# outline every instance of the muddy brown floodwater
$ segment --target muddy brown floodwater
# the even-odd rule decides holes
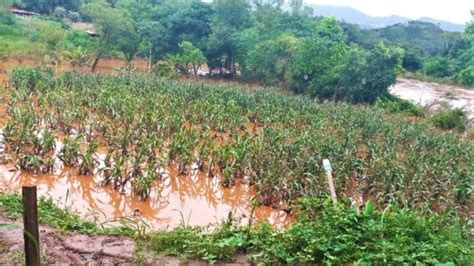
[[[141,219],[153,230],[175,227],[183,223],[202,226],[215,224],[228,218],[229,212],[237,219],[243,222],[248,218],[251,211],[251,201],[254,194],[254,188],[244,184],[239,184],[231,188],[223,188],[217,178],[210,178],[199,173],[183,176],[179,176],[171,170],[163,180],[155,182],[149,199],[142,201],[130,193],[129,187],[124,194],[108,186],[100,186],[100,176],[78,176],[76,171],[72,169],[62,168],[52,174],[38,175],[16,171],[13,167],[3,164],[0,168],[0,186],[4,192],[19,192],[22,186],[36,185],[38,189],[39,196],[51,197],[57,205],[78,212],[84,218],[97,221],[106,225],[115,225],[114,218],[127,217],[134,218],[134,211],[139,210]],[[286,226],[292,219],[285,212],[269,207],[260,207],[256,209],[255,216],[257,220],[267,221],[279,228]]]
[[[451,108],[463,108],[468,114],[469,119],[474,119],[474,90],[469,90],[464,88],[448,85],[418,81],[416,80],[399,78],[396,84],[389,89],[391,93],[403,99],[411,101],[419,105],[429,107],[429,109],[435,110],[439,109],[442,104],[446,104]]]

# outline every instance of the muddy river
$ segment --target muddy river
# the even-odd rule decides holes
[[[439,108],[443,105],[447,105],[451,108],[462,108],[466,110],[470,119],[474,119],[474,89],[470,90],[455,86],[424,82],[408,79],[398,79],[396,84],[389,89],[391,93],[403,99],[411,101],[419,105],[427,107],[432,110],[435,110]]]

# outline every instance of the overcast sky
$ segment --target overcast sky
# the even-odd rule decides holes
[[[464,24],[471,19],[470,10],[474,10],[474,0],[304,0],[304,2],[325,5],[343,5],[352,7],[372,16],[381,16],[398,15],[414,19],[427,16],[437,19],[441,19],[457,23]]]

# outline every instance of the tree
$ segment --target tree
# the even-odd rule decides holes
[[[15,22],[14,18],[11,12],[12,2],[13,1],[7,0],[2,0],[0,3],[0,23],[3,24],[9,25],[13,25]]]
[[[96,51],[96,58],[91,69],[94,72],[100,58],[110,50],[117,50],[122,52],[130,66],[136,52],[137,52],[140,41],[134,25],[134,21],[120,10],[111,7],[107,4],[103,3],[94,3],[85,5],[81,9],[81,13],[92,21],[97,27],[99,31],[99,38],[96,44],[95,53]]]
[[[466,86],[474,86],[474,64],[473,64],[460,71],[456,78],[459,83]]]
[[[207,52],[206,54],[208,58],[210,68],[219,68],[221,75],[224,68],[230,71],[230,72],[233,77],[236,73],[236,49],[234,42],[233,35],[245,27],[246,27],[249,22],[249,10],[250,6],[246,0],[215,0],[212,5],[214,12],[211,24],[211,28],[212,32],[208,39]]]
[[[172,0],[166,0],[161,4],[157,5],[151,10],[148,19],[159,22],[165,30],[163,36],[161,36],[163,44],[157,52],[160,57],[162,57],[167,54],[175,54],[179,52],[179,44],[183,41],[190,41],[201,50],[205,51],[207,47],[207,38],[211,32],[210,25],[213,12],[210,4],[195,0],[184,0],[180,1]]]
[[[318,23],[314,35],[304,39],[297,55],[291,67],[291,72],[289,76],[290,87],[295,91],[299,93],[305,93],[322,98],[330,98],[334,93],[333,89],[336,84],[337,73],[339,68],[343,62],[347,49],[342,29],[334,18],[324,18]]]
[[[300,44],[299,39],[289,34],[282,34],[282,35],[272,39],[263,41],[257,44],[256,47],[247,54],[245,62],[245,68],[242,70],[246,77],[256,80],[262,81],[268,84],[277,84],[285,87],[288,77],[288,69],[298,51]]]
[[[149,72],[153,63],[153,58],[157,58],[158,51],[159,47],[162,43],[164,38],[166,29],[158,22],[149,20],[144,20],[139,23],[138,28],[138,32],[140,36],[141,42],[141,47],[140,45],[141,50],[147,51],[144,53],[147,54],[149,63],[148,66]]]
[[[363,90],[358,93],[354,93],[351,100],[356,103],[372,103],[379,97],[387,96],[389,92],[388,90],[390,86],[396,83],[396,79],[401,67],[403,55],[403,50],[400,48],[393,48],[387,47],[383,44],[379,44],[373,49],[368,52],[365,66],[363,72]]]
[[[425,62],[424,69],[425,73],[428,75],[436,77],[447,77],[453,74],[452,68],[453,69],[451,62],[446,58],[444,57],[435,57],[429,59]]]
[[[423,59],[422,52],[416,49],[410,48],[406,48],[405,51],[403,59],[402,65],[405,70],[411,71],[415,71],[419,70],[423,68]]]
[[[183,71],[187,74],[189,73],[189,69],[192,69],[194,75],[197,76],[200,66],[206,63],[206,58],[200,50],[200,49],[194,46],[190,41],[184,41],[179,44],[179,48],[181,49],[181,53],[171,57],[171,61],[173,61],[177,66],[177,68]]]

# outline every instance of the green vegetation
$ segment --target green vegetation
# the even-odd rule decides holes
[[[439,127],[443,129],[456,129],[462,131],[466,129],[468,122],[467,113],[461,109],[458,108],[450,110],[448,109],[437,112],[434,115],[431,119],[434,124]]]
[[[6,37],[0,43],[1,55],[29,54],[44,58],[58,65],[62,59],[72,60],[70,54],[87,51],[88,57],[94,57],[93,72],[102,57],[119,56],[131,63],[134,57],[148,58],[150,67],[161,60],[172,60],[179,71],[187,74],[191,69],[195,75],[200,66],[206,62],[212,74],[285,87],[293,91],[326,99],[343,100],[358,103],[373,103],[378,96],[387,96],[387,89],[394,81],[402,65],[405,70],[447,80],[466,86],[473,86],[474,74],[472,70],[474,54],[472,22],[467,25],[464,33],[443,32],[437,25],[418,21],[395,25],[376,30],[364,30],[356,26],[325,18],[312,17],[312,13],[297,1],[291,3],[291,10],[285,12],[282,8],[283,1],[216,0],[211,3],[194,0],[137,1],[127,0],[112,1],[95,0],[91,1],[29,1],[4,2],[1,13],[0,32]],[[79,32],[67,30],[76,21],[93,23],[98,33],[98,37],[79,36]],[[11,4],[47,15],[31,19],[14,18],[7,10]]]
[[[68,72],[56,77],[51,71],[36,69],[16,69],[11,74],[11,86],[7,88],[9,121],[4,129],[7,151],[16,165],[26,171],[51,172],[51,163],[58,157],[64,164],[77,168],[79,174],[89,174],[98,167],[93,155],[100,144],[108,147],[103,169],[98,169],[103,178],[103,183],[122,190],[130,181],[133,193],[145,199],[153,182],[160,182],[161,168],[176,168],[180,174],[188,174],[193,163],[210,176],[218,176],[224,186],[231,186],[243,177],[257,189],[255,204],[269,205],[290,210],[298,216],[298,220],[282,232],[264,224],[241,227],[230,216],[228,221],[211,231],[184,225],[167,232],[163,231],[146,234],[139,225],[117,228],[103,228],[56,207],[51,200],[40,199],[39,221],[66,230],[75,230],[89,234],[121,234],[136,235],[139,246],[162,254],[175,255],[185,258],[202,258],[211,262],[230,258],[238,252],[245,252],[252,261],[263,263],[451,263],[466,264],[473,259],[471,234],[457,213],[464,215],[472,202],[472,181],[474,150],[473,142],[451,133],[438,131],[424,122],[410,122],[396,112],[417,113],[413,106],[396,99],[379,100],[375,106],[352,106],[345,104],[317,103],[306,97],[290,95],[275,88],[243,88],[224,84],[210,85],[182,82],[130,75],[112,77]],[[323,158],[330,158],[333,165],[337,191],[343,203],[335,207],[316,199],[328,197],[324,171],[319,164]],[[21,199],[13,195],[0,195],[1,209],[12,218],[21,215]],[[358,193],[369,199],[362,214],[350,206],[345,198]],[[64,145],[58,155],[53,152],[55,140],[64,135]]]
[[[202,65],[206,63],[206,59],[202,52],[189,41],[184,41],[178,45],[182,51],[181,53],[177,55],[170,58],[171,61],[175,64],[175,68],[181,70],[185,74],[189,74],[190,71],[192,71],[193,75],[198,76],[198,70]]]
[[[468,86],[473,86],[474,22],[468,24],[463,34],[445,33],[433,24],[418,22],[396,25],[378,30],[366,30],[328,18],[315,18],[299,1],[291,1],[291,10],[283,12],[281,1],[216,0],[211,3],[194,0],[134,0],[40,1],[3,1],[0,6],[0,57],[30,55],[42,60],[42,68],[13,70],[3,92],[8,116],[3,132],[8,161],[21,171],[33,173],[50,173],[59,165],[76,169],[79,175],[97,174],[102,180],[101,184],[122,191],[130,187],[133,194],[144,200],[150,195],[152,184],[160,181],[167,170],[177,170],[178,179],[196,169],[210,177],[217,177],[225,188],[243,182],[256,188],[254,205],[270,206],[296,214],[298,221],[281,232],[265,224],[241,226],[232,217],[213,230],[185,226],[145,235],[143,226],[125,218],[123,227],[103,228],[53,204],[53,200],[41,199],[39,205],[40,222],[65,230],[73,230],[88,234],[117,234],[138,235],[139,244],[158,253],[190,258],[202,258],[210,262],[230,258],[239,252],[245,252],[253,262],[267,264],[468,264],[474,260],[471,225],[468,215],[473,201],[474,143],[460,134],[440,129],[464,130],[468,121],[463,110],[443,111],[426,120],[424,110],[408,102],[389,95],[388,88],[405,69],[411,75],[445,80]],[[100,59],[109,56],[124,58],[128,63],[126,70],[114,76],[66,72],[54,75],[63,60],[68,60],[73,67],[91,66],[93,73]],[[212,75],[254,82],[270,87],[247,88],[229,83],[208,84],[194,80],[186,82],[174,80],[178,72],[197,75],[205,63]],[[337,193],[342,203],[336,206],[320,200],[328,197],[325,172],[321,165],[323,159],[331,159]],[[12,219],[21,216],[20,196],[0,194],[0,209]],[[16,17],[9,12],[12,4],[43,14],[29,19]],[[92,23],[98,35],[94,37],[70,28],[73,21]],[[135,57],[148,58],[150,74],[132,71]],[[357,195],[366,207],[360,212],[348,203]],[[107,151],[102,165],[96,155],[100,147]],[[58,149],[58,139],[64,144]]]
[[[92,222],[86,221],[82,219],[76,214],[69,210],[60,208],[56,206],[52,199],[48,199],[41,197],[38,203],[38,218],[40,223],[48,225],[61,230],[70,231],[75,231],[86,234],[93,235],[101,234],[114,235],[133,235],[134,231],[132,228],[123,226],[124,227],[105,227],[99,226]],[[22,217],[23,213],[22,200],[20,195],[14,194],[4,194],[0,193],[0,211],[4,212],[7,218],[14,219],[18,219]]]
[[[203,229],[183,226],[174,229],[150,234],[147,239],[148,247],[162,254],[178,256],[185,259],[199,257],[211,262],[230,258],[239,251],[245,251],[252,262],[267,264],[348,264],[353,263],[368,264],[429,264],[452,263],[466,266],[474,259],[473,246],[469,232],[461,224],[459,220],[435,215],[422,216],[405,208],[388,207],[382,212],[376,211],[368,203],[362,213],[341,204],[335,208],[330,201],[324,203],[313,198],[306,198],[300,203],[301,217],[297,222],[283,231],[274,230],[267,224],[260,224],[251,229],[239,226],[230,221],[225,222],[210,233],[206,233]]]
[[[245,252],[249,261],[268,264],[330,263],[334,264],[359,263],[411,263],[423,263],[428,264],[451,263],[466,265],[474,259],[472,235],[454,214],[441,216],[432,214],[423,216],[411,210],[390,205],[382,211],[375,210],[369,200],[362,213],[344,203],[333,206],[331,200],[323,201],[309,197],[298,201],[294,207],[300,219],[283,231],[276,230],[266,223],[246,226],[242,226],[230,216],[228,220],[211,230],[205,228],[182,225],[170,231],[160,231],[141,235],[136,240],[141,249],[154,251],[159,255],[172,255],[184,260],[198,258],[213,262],[230,259],[239,252]],[[69,211],[56,207],[50,199],[40,198],[38,213],[40,222],[64,230],[76,231],[84,234],[137,235],[134,228],[104,228],[83,220]],[[21,197],[14,194],[0,194],[0,210],[6,214],[8,218],[15,219],[21,217],[22,213]]]
[[[424,116],[425,112],[424,112],[423,108],[416,105],[409,101],[401,99],[395,96],[388,96],[390,97],[383,98],[379,98],[375,103],[376,106],[383,108],[393,113],[405,113],[410,115],[419,116]]]
[[[412,73],[405,74],[415,78],[425,80],[431,80],[444,83],[454,83],[469,87],[473,87],[474,71],[472,70],[474,54],[473,31],[473,22],[467,24],[464,33],[448,32],[444,32],[436,25],[429,23],[417,21],[413,21],[406,24],[397,24],[385,28],[374,30],[367,30],[361,29],[357,26],[344,23],[343,26],[345,34],[349,43],[359,45],[367,49],[371,49],[382,41],[391,46],[397,46],[404,49],[402,64],[404,70]]]

